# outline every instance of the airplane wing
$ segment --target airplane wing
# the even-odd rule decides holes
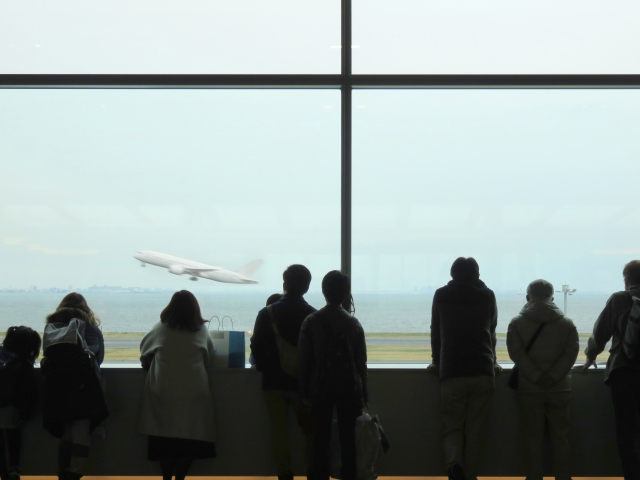
[[[184,267],[185,272],[194,274],[220,270],[220,268],[218,267],[204,268],[188,267]]]

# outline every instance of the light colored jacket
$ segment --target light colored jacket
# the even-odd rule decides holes
[[[209,377],[209,369],[214,357],[214,348],[205,325],[197,332],[171,328],[159,321],[142,340],[140,350],[142,357],[153,357],[144,388],[143,397],[137,429],[141,433],[149,435],[206,441],[212,442],[216,440],[213,399]]]
[[[508,328],[507,339],[507,345],[509,356],[520,370],[519,388],[520,392],[533,392],[550,391],[554,392],[571,391],[571,377],[570,372],[575,363],[579,350],[579,339],[577,329],[571,320],[563,315],[562,311],[552,302],[536,301],[527,303],[522,309],[519,315],[513,318]],[[555,385],[547,390],[536,384],[539,379],[545,372],[555,380]],[[545,325],[529,352],[525,352],[526,346],[542,322]]]

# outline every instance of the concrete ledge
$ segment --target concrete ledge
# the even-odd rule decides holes
[[[379,460],[379,474],[387,476],[440,476],[445,474],[440,437],[438,379],[426,374],[424,368],[375,368],[370,370],[371,410],[379,415],[391,444],[391,450]],[[260,374],[253,369],[216,371],[213,375],[218,431],[217,460],[195,462],[192,475],[213,476],[274,476],[276,471],[271,459],[268,422],[260,388]],[[104,368],[108,401],[112,414],[105,424],[108,436],[103,440],[94,439],[87,475],[107,476],[160,476],[159,464],[146,460],[146,437],[135,432],[135,424],[146,373],[141,368]],[[572,425],[571,436],[573,451],[574,476],[621,476],[615,445],[614,422],[609,390],[603,383],[603,368],[573,375]],[[524,476],[517,394],[507,387],[508,374],[498,377],[482,475],[491,476]],[[57,471],[57,441],[42,429],[42,419],[39,413],[24,426],[23,475],[55,475]],[[303,473],[302,436],[294,426],[292,443],[294,468],[299,475]]]

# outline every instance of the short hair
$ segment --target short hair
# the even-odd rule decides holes
[[[479,270],[479,266],[476,260],[472,257],[464,258],[466,257],[459,257],[452,264],[450,272],[452,279],[458,281],[469,281],[478,280],[480,276]]]
[[[198,331],[206,321],[202,318],[199,304],[195,296],[190,291],[182,290],[173,294],[172,298],[160,315],[161,322],[172,328],[190,331]]]
[[[304,295],[308,290],[312,278],[311,273],[308,268],[300,264],[292,264],[283,273],[283,281],[286,287],[286,292],[295,295]]]
[[[283,295],[279,293],[276,293],[269,296],[266,302],[266,306],[268,306],[282,299]]]
[[[543,279],[538,279],[533,281],[528,285],[527,290],[527,294],[532,301],[544,301],[549,300],[553,297],[554,291],[553,285],[549,282]]]
[[[80,310],[84,312],[87,316],[88,323],[94,326],[100,326],[101,322],[99,318],[90,308],[84,296],[79,293],[75,292],[71,292],[64,297],[58,306],[56,310],[57,311],[63,308],[75,308]]]
[[[322,291],[327,301],[332,304],[342,304],[349,295],[350,295],[351,285],[349,276],[337,270],[334,270],[327,273],[323,279],[322,284]]]
[[[19,359],[34,363],[40,354],[41,338],[38,332],[26,326],[11,326],[7,331],[2,345],[4,349],[11,353],[15,354]]]
[[[625,281],[629,286],[636,285],[640,284],[640,260],[632,260],[625,265],[623,271],[623,276]]]

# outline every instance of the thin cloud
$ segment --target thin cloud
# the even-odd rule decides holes
[[[28,243],[28,241],[26,238],[16,237],[9,237],[5,238],[4,243],[7,245],[22,245]]]
[[[64,249],[47,247],[39,245],[30,245],[28,249],[35,251],[39,251],[45,254],[52,255],[71,255],[80,256],[93,255],[99,252],[98,250],[88,249]]]
[[[640,249],[636,248],[634,249],[602,249],[594,250],[593,253],[597,255],[640,255]]]
[[[43,253],[49,255],[58,255],[81,256],[94,255],[100,251],[93,249],[70,249],[49,247],[41,245],[30,243],[28,239],[19,237],[7,237],[4,241],[5,245],[18,246],[26,246],[29,250]]]

